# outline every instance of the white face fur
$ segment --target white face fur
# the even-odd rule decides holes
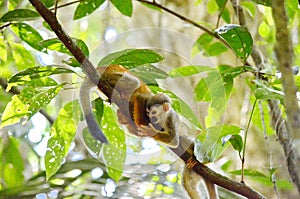
[[[169,109],[169,104],[165,103],[166,104],[158,105],[154,105],[147,109],[147,114],[149,118],[151,123],[153,124],[160,125],[162,127],[164,127],[164,124],[167,118],[168,113]]]

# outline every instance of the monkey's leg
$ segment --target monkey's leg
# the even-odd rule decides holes
[[[214,184],[209,181],[205,179],[204,180],[207,190],[208,194],[210,198],[211,199],[218,199],[218,197],[216,187]]]
[[[182,184],[184,188],[188,194],[191,199],[201,199],[201,195],[200,197],[198,189],[199,182],[201,177],[196,174],[191,170],[189,169],[185,166],[182,175]]]
[[[182,178],[182,183],[184,187],[191,199],[201,199],[200,190],[199,192],[198,188],[201,178],[205,181],[204,182],[208,196],[207,198],[212,199],[218,199],[218,197],[216,187],[214,184],[195,173],[193,170],[187,168],[187,166],[185,166],[183,171]]]

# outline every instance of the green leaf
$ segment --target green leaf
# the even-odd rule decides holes
[[[67,60],[62,60],[62,63],[64,63],[75,68],[77,67],[81,67],[81,65],[75,58],[71,57]]]
[[[269,7],[271,7],[271,0],[251,0],[257,4],[259,4]]]
[[[228,50],[221,42],[217,42],[213,43],[207,46],[204,50],[205,53],[203,54],[206,56],[217,56]]]
[[[126,154],[126,144],[124,131],[119,127],[119,123],[118,123],[116,114],[110,106],[105,105],[105,109],[102,120],[102,129],[109,142],[109,144],[103,146],[103,156],[105,163],[106,164],[109,176],[115,181],[118,182],[121,177],[123,172],[123,168],[125,160]]]
[[[205,81],[206,80],[202,78],[198,83],[195,88],[194,93],[195,91],[195,96],[197,101],[202,101],[207,102],[211,101],[211,99],[209,89]]]
[[[227,0],[216,0],[217,4],[218,5],[220,14],[223,19],[226,23],[230,23],[230,20],[231,16],[229,11],[226,7],[225,9],[227,2]]]
[[[83,0],[82,2],[81,0],[75,11],[74,16],[74,20],[82,18],[89,15],[96,10],[99,6],[105,2],[105,0]]]
[[[15,64],[18,69],[18,70],[22,70],[29,67],[33,67],[35,65],[35,61],[32,55],[23,45],[15,43],[12,43],[11,45],[12,49],[13,57]]]
[[[264,186],[268,186],[270,187],[274,186],[274,185],[269,176],[265,175],[265,174],[254,169],[245,169],[244,171],[244,175],[249,177],[253,180],[257,181],[258,182],[262,185]],[[276,179],[276,185],[279,189],[286,190],[292,190],[292,184],[288,181],[284,180]],[[242,170],[237,170],[229,172],[230,173],[234,175],[240,175],[242,174]]]
[[[141,4],[148,8],[152,9],[156,11],[162,12],[161,8],[158,7],[154,5],[142,2],[140,2]]]
[[[252,120],[251,122],[257,127],[258,127],[261,132],[266,131],[266,133],[268,136],[276,134],[275,133],[275,132],[271,125],[267,125],[272,123],[272,115],[269,114],[269,109],[268,102],[266,101],[259,101],[259,106],[255,106],[253,115]],[[254,103],[255,98],[253,97],[252,96],[250,104]]]
[[[144,65],[140,66],[130,69],[130,73],[131,72],[135,75],[145,83],[149,85],[156,84],[156,79],[165,79],[168,77],[168,73],[152,65]]]
[[[224,8],[227,2],[227,0],[216,0],[216,2],[218,6],[220,9]]]
[[[192,56],[194,56],[200,52],[204,52],[204,55],[207,56],[216,56],[221,54],[222,53],[227,51],[228,50],[226,46],[220,42],[217,42],[211,43],[213,40],[213,36],[209,35],[208,33],[204,33],[198,38],[192,49]]]
[[[224,142],[221,144],[225,145],[226,142],[229,141],[233,147],[233,148],[239,152],[241,152],[243,148],[243,140],[241,136],[239,135],[227,135],[229,136],[225,136],[222,142]]]
[[[202,34],[198,39],[197,38],[196,44],[203,48],[206,48],[204,47],[208,46],[209,43],[213,41],[213,36],[207,33]]]
[[[95,110],[96,113],[95,114],[99,123],[100,123],[103,117],[104,105],[103,100],[101,98],[97,98],[94,102]]]
[[[41,0],[42,3],[48,8],[52,7],[54,4],[55,0]]]
[[[127,49],[125,50],[120,51],[113,53],[112,53],[103,58],[98,64],[98,66],[107,66],[111,64],[119,64],[125,67],[126,68],[130,69],[134,67],[146,64],[155,63],[159,62],[159,61],[163,60],[163,56],[159,54],[152,50],[146,49]]]
[[[214,161],[217,157],[218,158],[227,147],[227,145],[223,145],[222,138],[228,135],[236,135],[240,133],[241,129],[242,128],[232,125],[228,125],[227,124],[223,125],[213,126],[204,130],[196,137],[195,144],[194,152],[197,159],[198,160],[203,163]]]
[[[43,77],[48,77],[52,75],[66,73],[72,73],[74,72],[70,70],[63,67],[57,66],[38,66],[36,67],[32,67],[19,72],[13,76],[9,79],[8,83],[15,83],[22,84],[22,82],[31,82],[32,80],[39,79]]]
[[[52,39],[44,40],[40,42],[40,44],[41,46],[50,50],[53,50],[63,53],[70,55],[71,55],[71,54],[67,48],[65,46],[59,39],[55,38]]]
[[[186,76],[190,76],[196,74],[202,73],[203,72],[207,72],[215,70],[213,67],[209,66],[183,66],[181,67],[180,67],[173,69],[170,71],[169,72],[170,77],[174,78],[179,77]]]
[[[234,77],[232,76],[231,69],[234,68],[228,65],[220,65],[219,64],[218,69],[221,74],[225,90],[227,99],[229,99],[230,96],[233,88],[233,79]],[[228,72],[229,71],[231,72]]]
[[[28,87],[23,89],[19,95],[14,95],[12,98],[11,102],[8,103],[2,116],[2,120],[1,127],[2,127],[13,124],[19,122],[21,118],[26,118],[24,119],[28,120],[36,113],[42,108],[49,104],[52,99],[57,95],[62,88],[63,88],[64,84],[61,84],[57,86],[49,89],[48,89],[36,87]]]
[[[41,46],[50,50],[53,50],[66,54],[73,56],[72,55],[62,42],[59,39],[55,38],[51,38],[53,39],[44,40],[40,42],[40,44]],[[89,51],[87,45],[80,39],[72,38],[73,42],[81,49],[86,56],[90,55],[89,54]]]
[[[219,28],[215,31],[220,37],[226,41],[233,50],[237,56],[241,58],[245,63],[252,50],[253,42],[251,35],[247,29],[248,28],[244,27],[234,24],[230,24]]]
[[[27,9],[16,9],[11,11],[10,11],[6,13],[0,18],[0,22],[7,22],[20,21],[24,22],[25,21],[34,20],[41,16],[37,12]]]
[[[98,141],[92,136],[87,127],[83,130],[82,134],[84,142],[89,149],[90,150],[94,153],[96,157],[100,157],[102,155],[101,152],[101,151],[103,144]]]
[[[223,111],[227,100],[226,99],[226,91],[222,76],[218,70],[213,70],[208,73],[206,77],[205,77],[200,80],[195,88],[195,96],[197,101],[204,100],[202,99],[211,100],[211,107],[221,112]],[[205,95],[210,95],[208,96]],[[205,98],[203,97],[206,96]]]
[[[24,168],[24,164],[21,153],[20,154],[19,148],[19,144],[15,138],[4,136],[0,138],[0,162],[1,160],[0,169],[1,173],[0,174],[1,182],[5,184],[6,188],[12,188],[17,187],[22,185],[24,181],[24,174],[23,176]]]
[[[68,153],[72,142],[76,134],[77,126],[80,119],[81,111],[79,102],[76,100],[68,103],[60,110],[58,115],[51,129],[50,136],[51,136],[48,142],[47,149],[45,157],[45,163],[46,175],[47,179],[48,179],[57,172],[63,162],[65,157]]]
[[[252,68],[248,66],[237,66],[235,67],[230,67],[225,70],[221,71],[222,75],[224,76],[229,75],[233,78],[234,78],[244,73],[249,71],[254,72],[256,71]]]
[[[39,45],[39,42],[43,40],[42,36],[39,33],[39,32],[27,24],[23,23],[15,23],[11,25],[12,30],[17,34],[19,38],[35,49],[39,51],[43,51],[43,47]]]
[[[218,11],[219,7],[218,9],[218,5],[216,1],[214,0],[208,0],[207,3],[206,7],[208,14],[213,14]]]
[[[252,169],[244,169],[244,175],[246,176],[257,177],[261,177],[268,178],[268,176],[256,170]],[[242,175],[242,170],[237,170],[229,172],[230,173],[236,175]]]
[[[255,91],[255,95],[256,99],[263,100],[275,99],[279,100],[283,99],[284,95],[283,92],[272,89],[267,87],[262,87],[264,88],[257,88]]]
[[[110,0],[112,3],[123,15],[131,17],[133,9],[132,2],[132,0]]]
[[[253,2],[249,1],[243,1],[242,3],[241,1],[241,6],[247,11],[252,18],[254,18],[254,17],[256,14],[256,6]]]
[[[286,9],[289,21],[289,22],[293,22],[295,18],[295,17],[299,10],[298,6],[299,2],[296,0],[287,0],[285,4],[286,5]],[[270,1],[272,0],[268,0]]]
[[[32,87],[46,87],[57,86],[58,84],[55,80],[49,77],[41,77],[41,78],[29,80],[24,79],[18,82],[14,83],[9,83],[8,86],[8,90],[15,86],[24,86],[26,85]]]
[[[14,124],[20,121],[20,119],[28,115],[28,107],[19,99],[17,95],[13,95],[12,99],[7,105],[2,115],[1,122],[1,127],[7,126],[13,124]]]
[[[231,16],[230,12],[226,7],[223,11],[221,16],[223,20],[227,23],[230,23],[231,21]]]

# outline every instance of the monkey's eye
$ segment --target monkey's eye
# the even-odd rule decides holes
[[[152,114],[157,114],[157,111],[152,111]]]

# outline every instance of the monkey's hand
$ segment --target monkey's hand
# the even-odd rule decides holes
[[[159,133],[151,123],[147,124],[149,125],[140,125],[137,127],[138,133],[138,135],[142,136],[146,136],[151,137],[158,133]]]
[[[141,125],[138,127],[137,128],[139,136],[151,137],[155,140],[169,147],[174,148],[178,147],[179,143],[179,140],[178,135],[172,136],[173,135],[169,133],[171,132],[163,131],[158,131],[150,122],[147,126],[143,125]]]

